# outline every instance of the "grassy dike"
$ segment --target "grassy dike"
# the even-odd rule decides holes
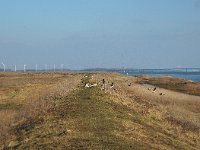
[[[28,130],[21,130],[19,134],[20,140],[19,138],[20,144],[14,148],[19,149],[56,149],[54,148],[61,149],[114,149],[149,149],[150,146],[137,143],[132,142],[134,141],[129,141],[114,134],[119,131],[123,132],[124,128],[121,123],[121,119],[134,119],[126,115],[128,113],[137,114],[133,111],[128,109],[122,105],[121,106],[104,100],[109,98],[108,95],[101,91],[99,87],[85,88],[83,84],[91,81],[89,75],[87,78],[83,78],[81,83],[78,89],[74,91],[66,97],[56,100],[55,105],[56,108],[54,113],[47,119],[41,124],[37,124],[32,128]]]
[[[83,77],[81,82],[77,88],[66,96],[62,97],[57,97],[54,102],[54,109],[50,115],[44,119],[42,123],[24,126],[18,130],[18,139],[19,143],[13,149],[61,149],[80,150],[93,149],[98,150],[105,149],[103,150],[130,149],[195,149],[189,142],[187,143],[181,140],[166,130],[164,128],[162,120],[156,120],[152,118],[145,117],[135,111],[135,110],[120,103],[115,103],[110,95],[101,90],[99,86],[88,88],[85,87],[85,83],[90,83],[92,82],[90,78],[91,74],[87,74],[87,76]]]

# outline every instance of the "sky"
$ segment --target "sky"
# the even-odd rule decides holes
[[[30,68],[37,64],[42,68],[46,63],[50,67],[54,64],[58,66],[63,63],[66,68],[74,69],[93,68],[163,68],[186,67],[200,67],[200,0],[0,0],[0,61],[9,66],[15,65],[22,67],[24,63]],[[0,64],[0,68],[4,67]]]

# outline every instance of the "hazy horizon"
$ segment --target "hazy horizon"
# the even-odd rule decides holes
[[[164,1],[156,0],[149,1],[145,0],[103,0],[99,1],[83,0],[69,1],[61,0],[57,1],[51,0],[47,1],[41,0],[24,0],[16,1],[2,0],[0,3],[0,61],[10,66],[16,65],[22,69],[24,64],[33,68],[36,63],[42,68],[46,63],[50,66],[64,64],[65,68],[74,69],[97,68],[172,68],[180,67],[185,68],[200,68],[200,0],[168,0]],[[3,68],[2,64],[0,64],[0,68]]]

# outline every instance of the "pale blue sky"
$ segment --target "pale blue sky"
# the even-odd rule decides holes
[[[105,67],[154,68],[185,67],[200,67],[200,0],[0,0],[0,61],[10,65],[14,64],[21,65],[25,63],[29,66],[36,64],[42,66],[45,64],[65,64],[66,67],[73,69]]]

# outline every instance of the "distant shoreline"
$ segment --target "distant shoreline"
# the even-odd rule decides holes
[[[46,70],[42,69],[40,70],[38,69],[37,71],[33,69],[28,69],[25,71],[30,73],[39,72],[41,73],[46,72],[57,72],[55,73],[64,72],[111,72],[118,73],[131,76],[153,76],[157,77],[164,76],[171,76],[177,78],[185,79],[187,80],[191,80],[195,82],[200,82],[200,68],[181,68],[163,69],[127,69],[113,68],[109,69],[103,68],[95,68],[93,69],[74,70],[66,69],[62,69],[64,70],[58,69],[55,70],[51,69]],[[5,71],[8,72],[14,72],[13,70],[9,69]],[[17,70],[17,72],[24,72],[24,70]],[[3,72],[2,68],[1,70],[0,68],[0,72]]]

